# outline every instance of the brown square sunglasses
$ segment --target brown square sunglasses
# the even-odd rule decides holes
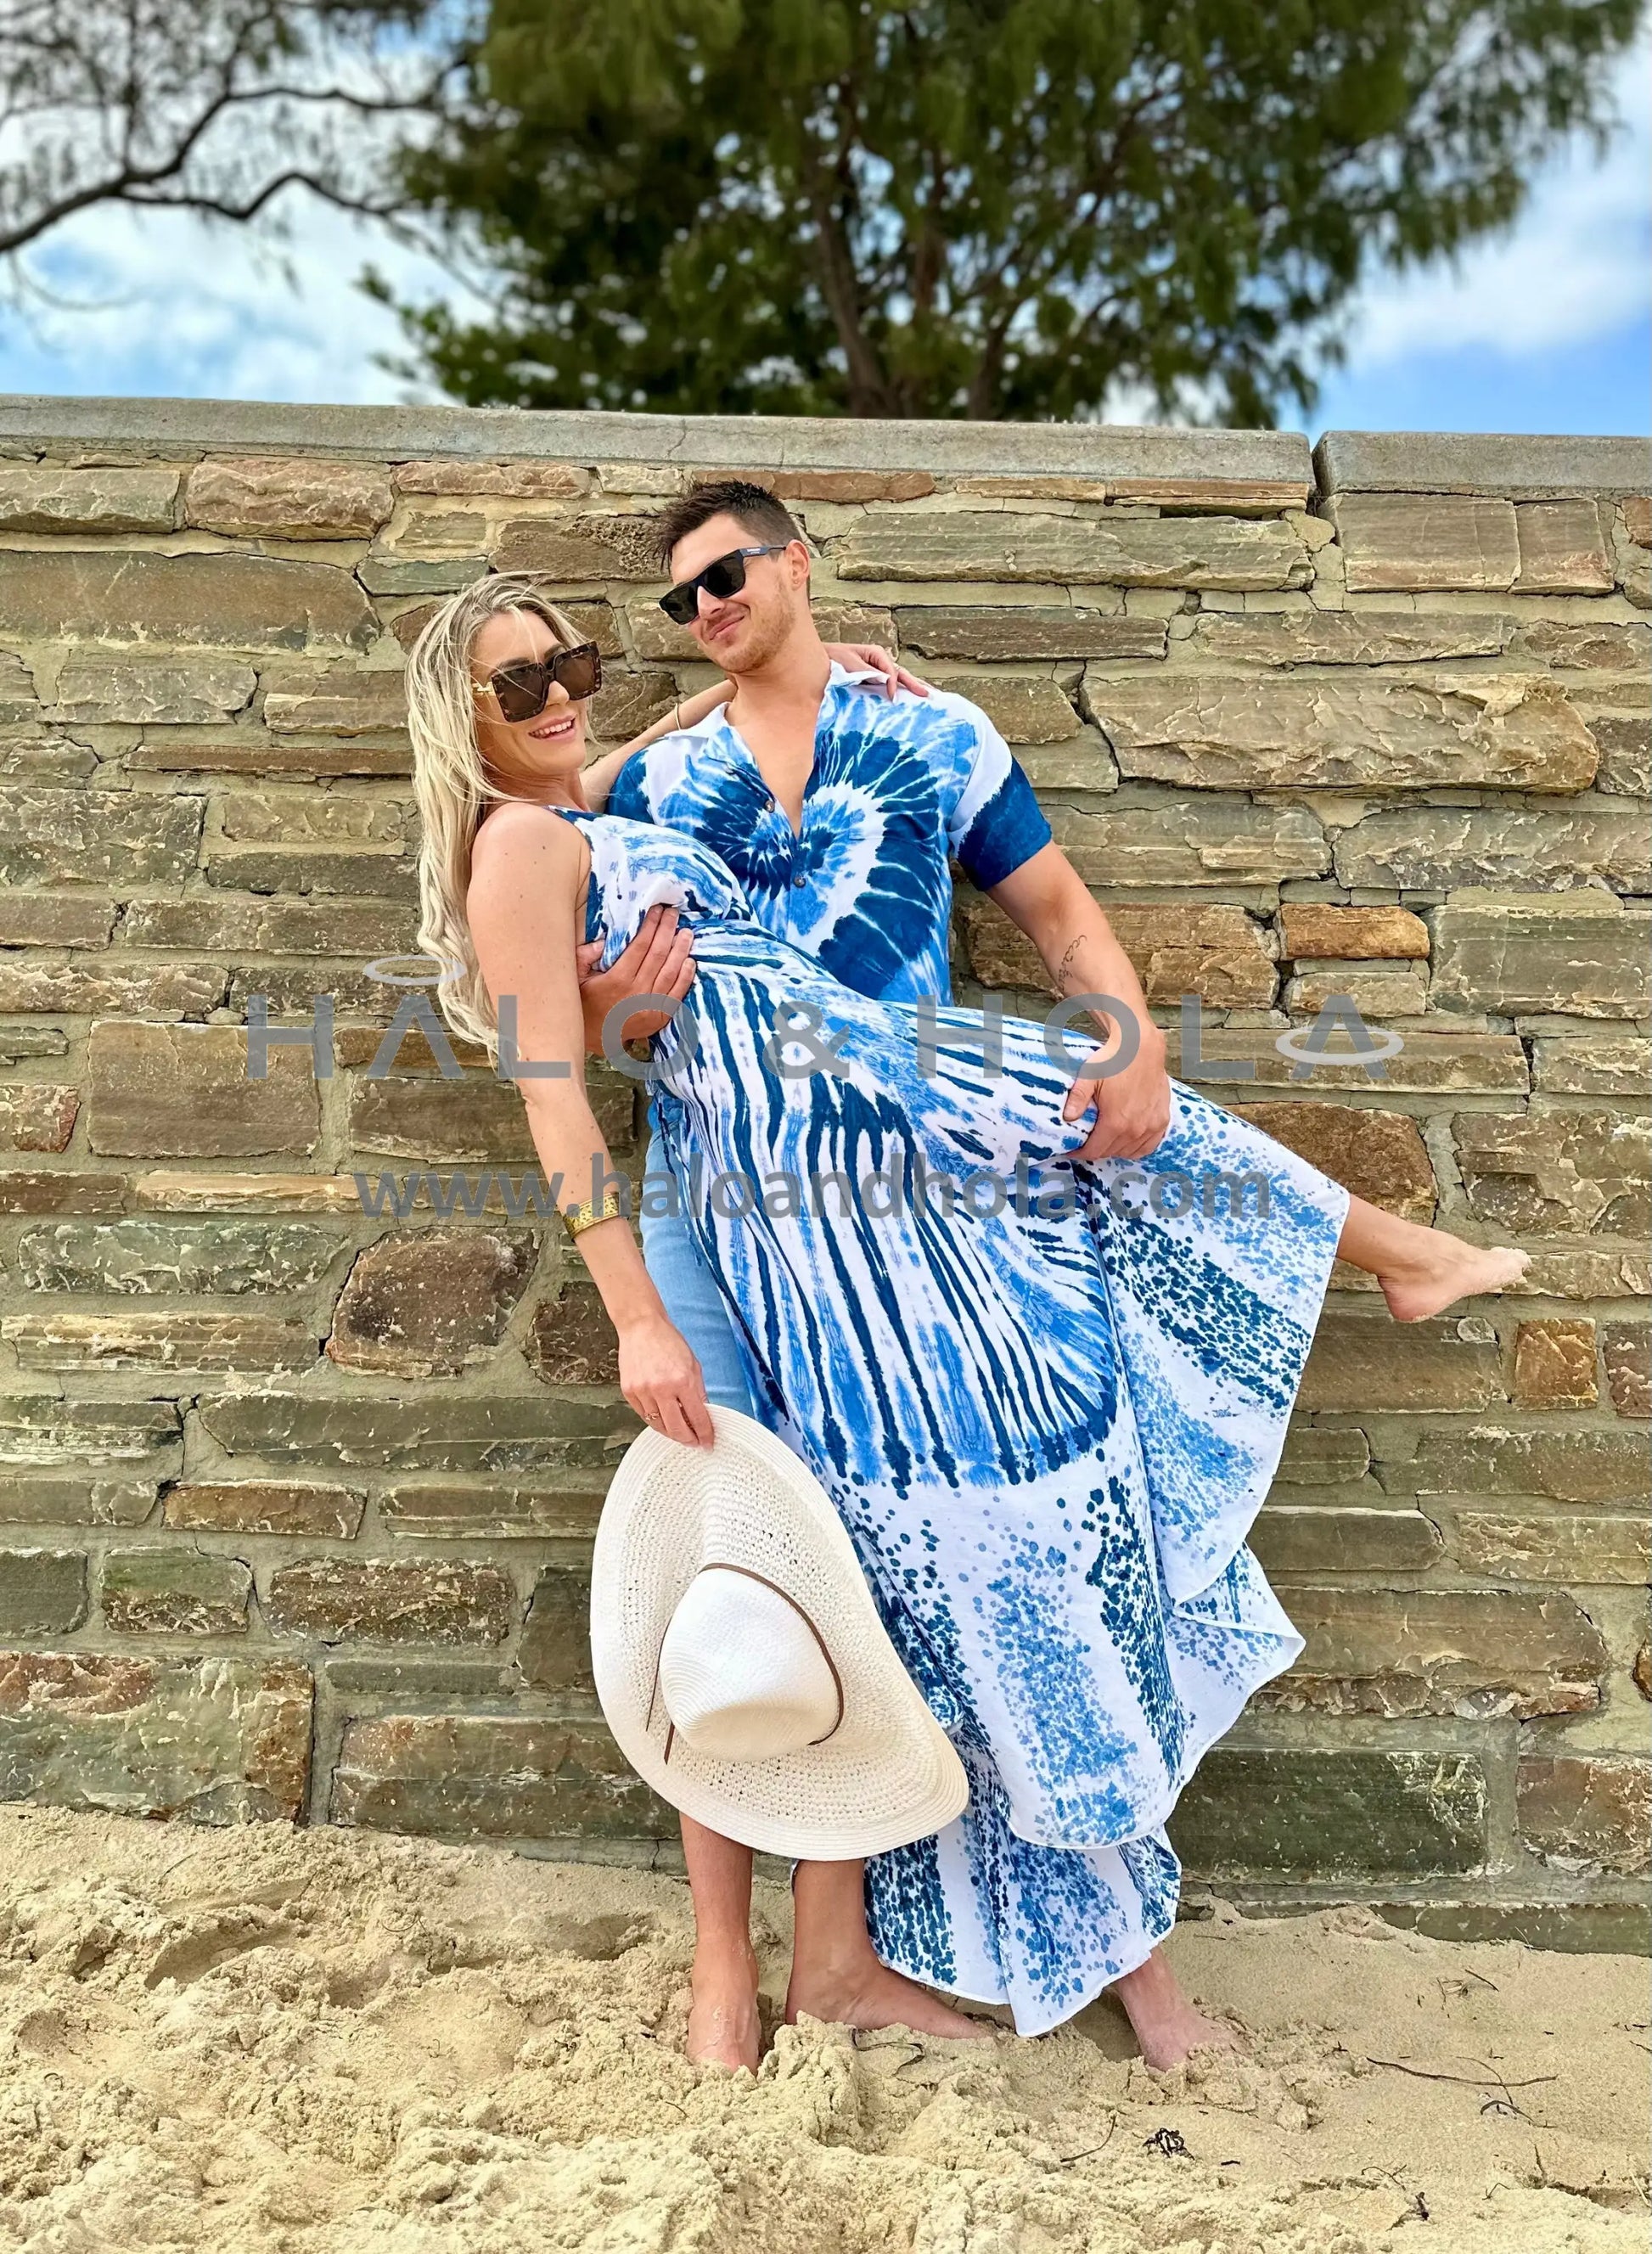
[[[484,685],[493,690],[505,721],[517,724],[537,717],[545,710],[553,683],[561,685],[570,702],[580,702],[591,697],[602,685],[601,657],[595,642],[554,649],[542,660],[516,662],[491,672]]]

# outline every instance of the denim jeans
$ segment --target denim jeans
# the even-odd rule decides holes
[[[640,1217],[645,1263],[671,1320],[682,1334],[701,1364],[708,1398],[714,1404],[753,1416],[753,1408],[733,1326],[718,1284],[682,1214],[650,1214],[645,1211]],[[652,1140],[644,1162],[646,1171],[653,1157]]]

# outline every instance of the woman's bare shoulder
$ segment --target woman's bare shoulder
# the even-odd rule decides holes
[[[472,916],[494,904],[508,904],[513,913],[520,912],[524,898],[543,902],[571,901],[589,869],[589,847],[578,825],[566,820],[548,807],[514,801],[497,806],[482,823],[472,842],[466,905]]]

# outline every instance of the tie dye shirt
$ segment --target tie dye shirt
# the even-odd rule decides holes
[[[865,997],[880,1000],[951,999],[948,937],[952,896],[949,853],[982,891],[998,885],[1050,841],[1052,833],[1025,773],[989,718],[970,701],[952,693],[882,695],[876,674],[850,673],[834,661],[822,702],[798,835],[766,784],[751,752],[719,708],[695,727],[655,739],[626,763],[608,797],[609,815],[670,827],[710,848],[733,871],[760,923],[816,956],[832,975]]]

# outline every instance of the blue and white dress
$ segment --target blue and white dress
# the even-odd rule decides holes
[[[981,1012],[863,997],[833,977],[815,955],[764,927],[724,862],[673,829],[578,812],[592,858],[584,928],[612,962],[653,905],[671,903],[696,933],[691,1029],[682,1017],[656,1039],[658,1138],[685,1214],[728,1305],[760,1415],[813,1467],[844,1519],[895,1645],[966,1765],[971,1803],[947,1830],[867,1864],[868,1929],[885,1963],[956,1996],[1008,2003],[1024,2035],[1056,2026],[1147,1956],[1173,1922],[1180,1872],[1162,1826],[1203,1752],[1303,1647],[1244,1540],[1270,1484],[1329,1275],[1348,1194],[1281,1146],[1178,1085],[1168,1136],[1144,1162],[1070,1163],[1090,1124],[1060,1118],[1073,1068],[1051,1060],[1040,1026],[1006,1019],[998,1077],[984,1071]]]

